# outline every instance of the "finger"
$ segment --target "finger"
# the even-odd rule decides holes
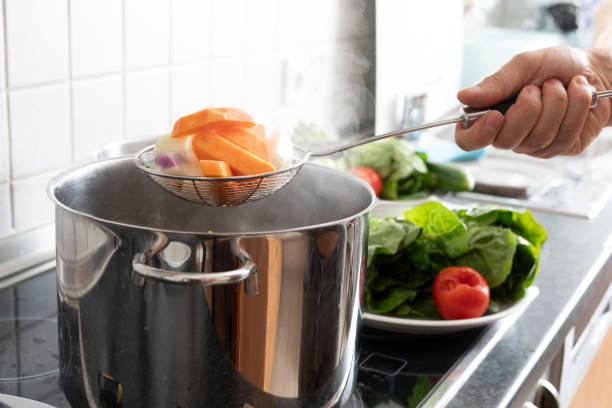
[[[512,149],[519,145],[527,136],[532,130],[540,117],[542,110],[542,105],[541,92],[539,88],[533,85],[528,85],[520,92],[515,103],[506,111],[504,126],[493,142],[493,146],[503,149]]]
[[[537,64],[541,57],[536,52],[527,52],[519,54],[514,57],[499,70],[476,85],[476,86],[460,90],[457,96],[460,102],[473,107],[486,107],[498,103],[515,95],[526,85],[530,83],[531,76],[536,72]]]
[[[544,148],[536,151],[539,156],[547,158],[563,154],[576,147],[575,145],[579,142],[589,111],[591,99],[591,92],[585,77],[580,74],[571,80],[567,89],[568,105],[566,113],[556,137],[551,144]]]
[[[530,154],[551,144],[557,134],[567,110],[568,100],[567,92],[562,82],[557,79],[551,79],[544,82],[542,89],[542,113],[536,125],[529,135],[513,150],[517,153],[521,153]]]
[[[483,148],[491,144],[504,124],[504,116],[499,112],[495,111],[491,111],[475,121],[468,129],[464,129],[459,123],[456,127],[455,139],[458,146],[465,151],[470,151]]]

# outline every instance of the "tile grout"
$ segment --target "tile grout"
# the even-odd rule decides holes
[[[126,73],[126,65],[127,67],[126,58],[126,0],[121,0],[121,20],[122,42],[121,40],[122,48],[122,62],[121,66],[122,88],[122,139],[127,139],[127,96]]]
[[[168,87],[167,110],[167,126],[170,127],[172,120],[173,83],[172,78],[172,41],[173,37],[172,33],[173,23],[172,25],[173,11],[173,0],[168,0],[168,59],[167,63],[168,67]]]
[[[68,53],[68,83],[69,87],[68,91],[69,101],[69,119],[70,147],[69,145],[70,153],[70,163],[74,163],[75,159],[75,151],[74,116],[74,103],[73,88],[72,84],[73,80],[72,65],[72,21],[71,10],[72,0],[67,0],[67,17]]]
[[[10,107],[10,100],[8,94],[8,78],[9,74],[8,63],[7,17],[6,0],[2,0],[3,33],[4,51],[4,61],[2,61],[5,71],[3,86],[6,88],[3,96],[5,103],[6,126],[7,138],[7,181],[9,188],[8,196],[9,206],[9,230],[15,230],[15,206],[12,182],[13,176],[13,169],[12,171],[13,162],[11,134]]]

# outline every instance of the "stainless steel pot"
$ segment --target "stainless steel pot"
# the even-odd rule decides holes
[[[60,175],[49,184],[49,193],[56,205],[57,265],[61,385],[72,405],[80,407],[317,407],[338,405],[352,390],[361,302],[367,230],[367,214],[375,200],[372,190],[362,181],[346,173],[307,163],[294,182],[270,197],[237,207],[216,208],[185,202],[163,191],[134,168],[131,157],[94,162]]]

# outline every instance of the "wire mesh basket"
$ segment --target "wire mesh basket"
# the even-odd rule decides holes
[[[154,145],[141,149],[135,156],[135,165],[144,172],[159,186],[172,194],[188,201],[217,207],[222,206],[234,206],[263,198],[277,191],[292,181],[310,155],[307,151],[298,147],[294,147],[291,165],[285,168],[271,172],[254,175],[217,178],[177,175],[161,172],[154,167],[155,161]]]

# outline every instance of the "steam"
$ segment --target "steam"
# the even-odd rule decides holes
[[[374,116],[375,100],[373,95],[375,54],[374,49],[374,2],[365,0],[342,0],[340,5],[342,12],[338,16],[339,38],[344,40],[339,42],[335,53],[333,82],[332,109],[333,125],[339,133],[350,135],[364,122],[372,120]]]

